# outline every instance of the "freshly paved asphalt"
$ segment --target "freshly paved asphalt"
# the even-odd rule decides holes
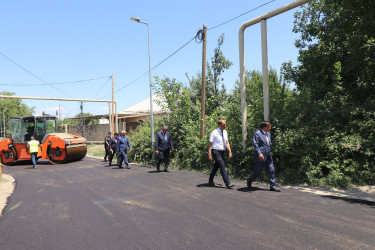
[[[284,189],[281,193],[269,192],[266,185],[258,184],[258,189],[247,193],[245,181],[233,181],[236,186],[231,191],[223,187],[221,176],[215,178],[215,182],[222,185],[218,187],[210,187],[206,185],[208,176],[204,174],[173,170],[169,173],[158,173],[150,168],[132,164],[131,170],[112,167],[105,167],[105,163],[93,158],[86,158],[79,162],[53,166],[46,162],[39,162],[38,169],[33,169],[28,165],[8,167],[2,170],[16,178],[16,188],[0,220],[0,250],[35,249],[77,249],[81,250],[90,249],[375,249],[375,203],[309,194],[290,189]]]

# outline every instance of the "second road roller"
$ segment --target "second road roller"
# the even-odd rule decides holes
[[[86,139],[79,135],[75,135],[57,132],[58,124],[58,119],[54,116],[45,114],[38,116],[16,117],[11,117],[9,121],[10,138],[5,137],[0,140],[0,149],[1,163],[4,165],[11,165],[19,161],[28,161],[32,159],[27,148],[27,142],[30,141],[32,136],[40,142],[40,148],[36,159],[48,159],[52,164],[57,164],[81,160],[86,156],[87,150]]]

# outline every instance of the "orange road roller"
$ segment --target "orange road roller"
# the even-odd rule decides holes
[[[4,165],[11,165],[19,161],[30,161],[31,157],[29,152],[27,149],[27,144],[31,139],[32,135],[40,144],[37,159],[48,159],[52,164],[57,164],[81,160],[86,156],[87,150],[86,139],[78,135],[73,135],[65,133],[57,133],[58,121],[55,116],[44,114],[40,116],[16,117],[10,118],[9,127],[11,138],[3,138],[0,142],[0,149],[1,163]]]

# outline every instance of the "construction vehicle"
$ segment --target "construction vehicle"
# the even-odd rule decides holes
[[[30,141],[32,136],[40,143],[40,149],[37,156],[37,159],[48,159],[52,164],[57,164],[80,160],[85,157],[87,150],[86,142],[87,140],[79,135],[73,135],[65,133],[57,133],[58,123],[58,119],[54,116],[44,114],[40,116],[17,117],[11,117],[9,123],[9,127],[11,138],[3,138],[0,142],[0,151],[1,163],[4,165],[11,165],[19,161],[28,161],[32,159],[27,148],[27,142]]]

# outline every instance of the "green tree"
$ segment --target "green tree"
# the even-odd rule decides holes
[[[2,98],[0,102],[0,112],[1,128],[5,127],[4,126],[3,115],[3,109],[4,111],[5,122],[6,128],[8,128],[8,123],[9,117],[15,117],[30,116],[34,113],[35,109],[35,107],[29,107],[25,104],[19,99],[14,99]],[[0,95],[12,96],[16,93],[8,92],[0,92]],[[8,129],[5,134],[9,134],[9,133]]]
[[[65,124],[67,124],[69,126],[75,126],[82,125],[82,121],[81,116],[83,116],[79,113],[74,116],[72,120],[72,118],[64,118],[62,123]],[[90,113],[83,113],[84,120],[84,124],[87,125],[94,125],[99,124],[99,119],[96,119],[86,118],[84,117],[89,117],[94,115]]]
[[[326,0],[324,1],[314,1],[307,5],[302,11],[295,14],[295,22],[294,31],[301,34],[301,38],[295,42],[299,50],[298,65],[294,66],[290,63],[284,64],[283,71],[285,79],[296,84],[297,90],[293,105],[299,108],[294,107],[289,127],[294,129],[285,132],[284,145],[286,149],[296,149],[295,151],[283,152],[290,164],[300,168],[300,178],[314,184],[336,186],[347,186],[352,183],[361,184],[366,183],[371,184],[375,183],[375,149],[375,86],[374,82],[375,76],[375,1],[349,0],[340,1]]]
[[[221,48],[222,48],[225,39],[224,32],[218,39],[217,43],[217,47],[215,48],[213,57],[211,57],[211,64],[207,62],[206,71],[206,90],[205,88],[206,96],[206,114],[210,115],[214,112],[216,112],[224,107],[227,100],[227,95],[226,90],[224,84],[224,80],[221,75],[226,70],[230,68],[234,64],[226,59]],[[190,78],[186,73],[189,82],[190,88],[191,98],[194,104],[200,105],[201,101],[202,91],[202,76],[200,72],[195,76]]]

